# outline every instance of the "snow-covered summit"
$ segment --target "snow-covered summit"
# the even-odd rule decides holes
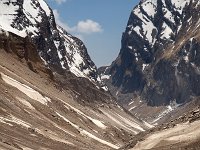
[[[1,0],[0,3],[0,16],[1,14],[0,21],[0,27],[5,30],[16,34],[22,37],[24,37],[28,34],[38,35],[39,30],[37,26],[37,24],[41,23],[43,15],[50,17],[51,13],[51,11],[47,4],[42,0],[35,1],[29,0],[22,1],[18,0],[11,0],[13,1],[7,0]]]
[[[79,77],[83,77],[88,79],[94,83],[100,83],[101,81],[97,73],[97,69],[95,65],[88,55],[87,50],[83,42],[79,39],[71,35],[66,31],[57,25],[52,11],[51,9],[44,0],[0,0],[0,28],[4,30],[15,34],[21,37],[30,37],[37,48],[40,56],[45,63],[54,72],[62,73],[68,70],[74,74]]]
[[[130,18],[127,29],[128,33],[128,34],[132,34],[136,33],[139,37],[144,38],[148,41],[148,45],[146,48],[149,46],[153,47],[158,37],[162,40],[172,40],[173,36],[176,32],[177,28],[181,26],[182,22],[181,18],[183,17],[183,11],[185,7],[185,6],[189,4],[190,0],[143,0],[142,2],[133,9],[132,16],[136,16]]]

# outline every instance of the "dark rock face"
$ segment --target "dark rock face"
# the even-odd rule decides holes
[[[0,15],[3,15],[0,19],[0,27],[4,30],[17,35],[24,38],[26,37],[30,38],[35,45],[38,53],[45,64],[54,72],[64,75],[68,70],[74,74],[79,77],[87,78],[92,82],[98,85],[101,81],[97,73],[97,69],[95,65],[89,56],[86,48],[82,41],[68,33],[63,29],[56,24],[52,10],[48,6],[43,0],[15,0],[11,1],[9,0],[0,1],[1,10],[0,11]]]
[[[199,14],[200,7],[199,2],[186,0],[177,1],[171,0],[143,0],[134,8],[131,14],[125,31],[122,37],[121,49],[118,57],[112,64],[106,72],[111,78],[107,80],[108,86],[114,94],[119,93],[117,97],[120,103],[127,105],[127,101],[130,101],[134,94],[138,95],[150,105],[154,106],[167,105],[172,101],[176,101],[178,103],[183,103],[188,101],[193,96],[200,96],[200,91],[199,82],[200,78],[199,69],[200,62],[199,61],[200,44],[199,37]],[[119,95],[131,95],[127,97]]]

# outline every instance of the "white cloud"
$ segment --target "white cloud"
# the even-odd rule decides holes
[[[59,13],[57,9],[54,9],[53,11],[56,23],[66,30],[68,32],[72,34],[77,37],[83,41],[85,41],[85,35],[88,35],[96,33],[102,32],[103,30],[100,24],[92,20],[88,19],[85,21],[79,21],[76,26],[70,27],[66,22],[62,21],[62,20]]]
[[[65,0],[54,0],[56,3],[61,4],[67,1]]]
[[[78,32],[83,33],[89,34],[94,33],[102,32],[103,30],[100,24],[92,20],[88,19],[85,21],[79,21],[76,27]]]
[[[103,30],[100,24],[99,23],[94,21],[90,19],[88,19],[84,21],[79,21],[76,26],[71,27],[65,22],[63,22],[57,9],[54,9],[53,12],[55,17],[56,23],[62,27],[67,31],[76,35],[77,35],[83,39],[83,35],[86,34],[98,33],[103,31]]]

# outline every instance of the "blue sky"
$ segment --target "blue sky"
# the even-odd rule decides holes
[[[46,0],[47,2],[53,10],[56,18],[57,23],[64,27],[69,33],[78,37],[83,40],[88,50],[88,52],[95,64],[99,67],[105,65],[110,65],[112,61],[114,61],[118,55],[121,45],[121,40],[122,32],[124,32],[130,13],[133,8],[140,0]]]

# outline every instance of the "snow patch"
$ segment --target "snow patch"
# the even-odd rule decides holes
[[[42,96],[40,93],[28,86],[22,83],[21,83],[14,79],[8,76],[3,73],[0,73],[2,78],[4,81],[5,82],[10,85],[18,89],[23,93],[32,99],[37,101],[41,103],[42,104],[47,105],[48,102],[51,102],[50,98]]]
[[[136,134],[138,133],[138,129],[140,131],[144,131],[144,129],[142,128],[136,123],[132,121],[127,118],[125,118],[118,114],[111,112],[107,112],[104,110],[102,110],[103,113],[114,122],[120,126],[121,127],[128,131],[130,131]]]
[[[11,122],[17,124],[26,128],[30,128],[31,126],[29,123],[25,122],[22,120],[12,115],[10,116],[8,117],[10,118],[5,118],[0,116],[0,122],[7,123],[7,122]],[[8,125],[12,126],[14,125],[10,124]]]
[[[132,109],[136,108],[136,106],[132,106],[134,107],[129,108],[129,111],[134,110]]]
[[[131,99],[132,101],[128,104],[129,106],[135,102]]]
[[[149,64],[142,64],[142,71],[146,70],[145,69]]]
[[[151,122],[153,123],[157,122],[159,120],[175,109],[181,105],[179,104],[178,104],[174,101],[175,102],[171,102],[171,104],[167,106],[166,105],[166,110],[165,110],[159,114],[157,118],[153,121]]]
[[[34,110],[35,108],[26,100],[22,98],[18,97],[15,98],[18,100],[23,104],[29,108]]]
[[[115,148],[113,149],[117,149],[120,147],[113,144],[99,138],[85,130],[81,128],[67,119],[63,116],[57,112],[56,113],[56,114],[71,125],[79,131],[81,135],[89,137],[101,143],[109,146],[110,147]]]
[[[157,5],[157,0],[153,0],[149,1],[145,1],[142,5],[143,8],[149,16],[154,17],[155,13],[156,13]]]
[[[128,46],[128,48],[132,50],[134,48],[132,46]]]
[[[151,128],[155,127],[154,126],[150,124],[145,121],[142,122],[148,127]]]
[[[133,30],[141,37],[143,37],[140,32],[141,28],[138,26],[136,26]]]
[[[108,91],[109,90],[107,86],[102,86],[104,87],[100,87],[105,91]]]
[[[85,135],[95,140],[100,142],[101,143],[109,146],[110,147],[115,148],[113,149],[118,149],[121,147],[116,145],[115,145],[106,141],[99,138],[88,132],[84,130],[83,129],[80,133],[83,135]]]
[[[172,29],[164,22],[163,25],[163,29],[161,35],[162,35],[161,38],[164,39],[169,39],[170,38],[172,33],[173,33]]]
[[[102,74],[101,79],[110,79],[111,75],[103,75]]]
[[[155,42],[155,38],[153,38],[152,34],[154,29],[155,31],[156,29],[156,28],[152,22],[152,21],[147,18],[141,11],[141,10],[140,6],[137,6],[133,11],[133,13],[139,17],[142,21],[142,23],[141,27],[137,27],[136,28],[135,32],[140,34],[138,34],[139,35],[142,34],[143,36],[142,37],[146,38],[147,42],[148,40],[149,42],[152,46]],[[141,28],[143,29],[142,32],[143,33],[140,33],[140,29]]]
[[[108,128],[100,121],[89,116],[85,114],[81,111],[72,106],[68,104],[67,103],[68,106],[67,107],[72,109],[80,115],[86,118],[87,118],[93,122],[94,124],[103,129],[104,129]]]
[[[37,1],[41,4],[40,5],[45,12],[47,16],[50,16],[51,15],[51,11],[49,7],[45,1],[43,0],[39,0]]]
[[[189,4],[190,0],[171,0],[172,4],[176,7],[178,12],[181,14],[182,14],[183,8],[187,5],[185,4]]]

